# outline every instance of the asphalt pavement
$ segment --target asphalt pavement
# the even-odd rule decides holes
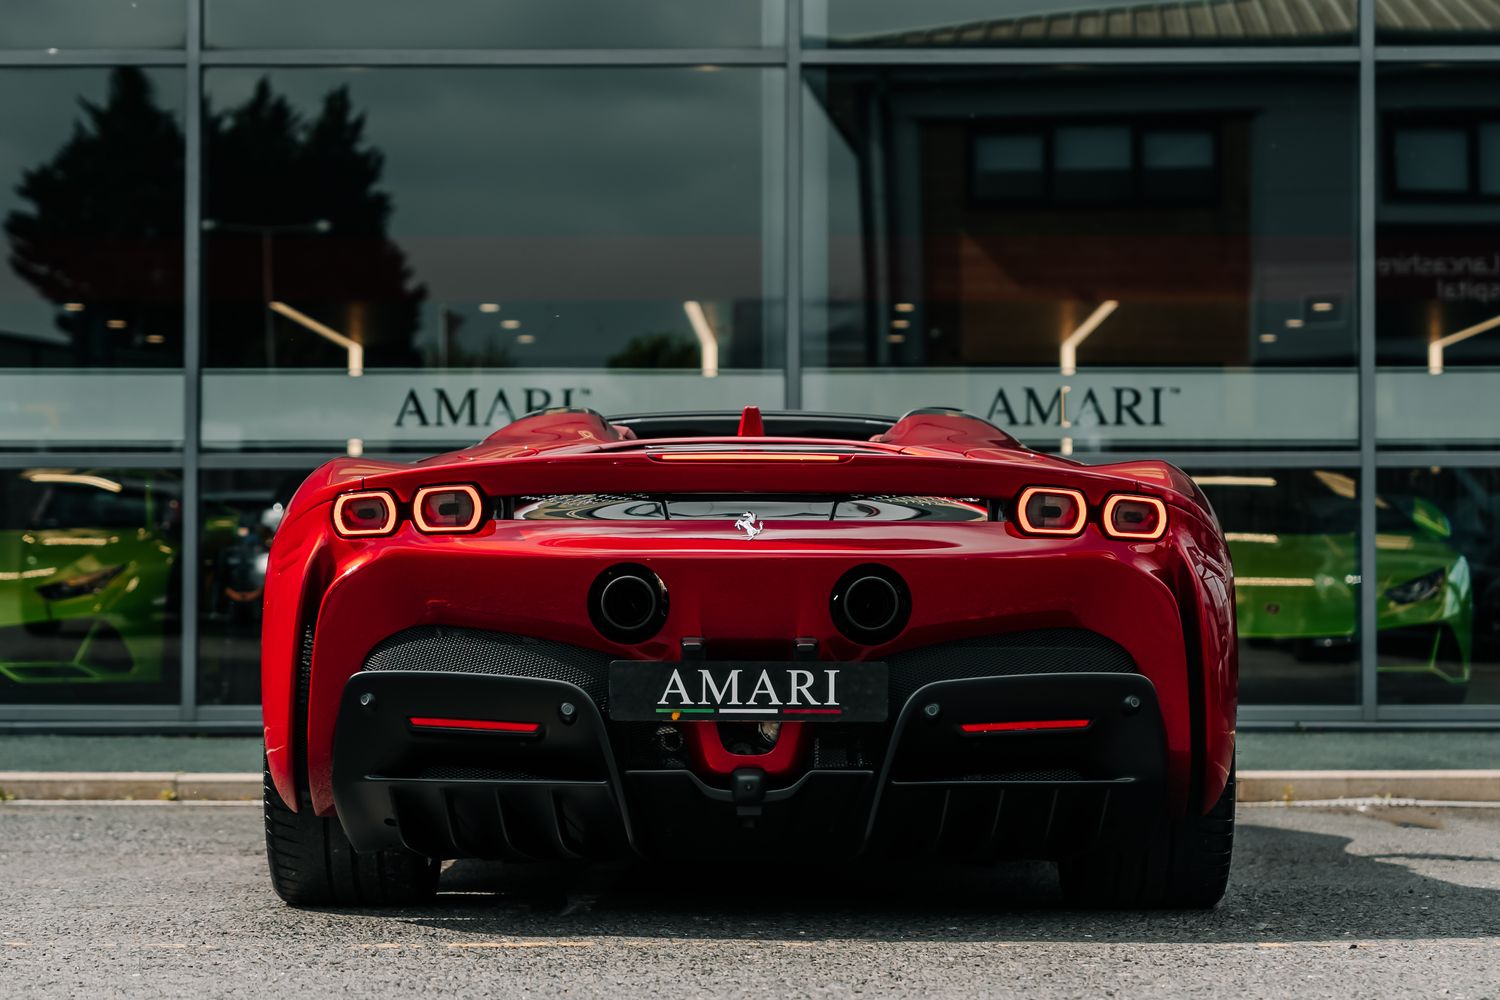
[[[916,866],[706,869],[684,865],[576,870],[458,863],[446,870],[437,904],[407,911],[297,911],[278,902],[266,877],[258,808],[236,804],[0,804],[0,996],[507,996],[906,996],[1151,997],[1184,996],[1500,998],[1500,810],[1365,806],[1243,808],[1232,887],[1221,907],[1209,913],[1077,912],[1061,908],[1051,867],[1036,864],[935,870]]]

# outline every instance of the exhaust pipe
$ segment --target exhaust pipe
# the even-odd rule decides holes
[[[668,608],[666,587],[657,575],[645,567],[637,564],[620,564],[603,571],[594,582],[589,593],[589,614],[595,628],[607,638],[620,643],[638,643],[655,635],[666,621]]]
[[[904,629],[909,619],[911,607],[910,592],[902,578],[894,570],[875,564],[868,564],[855,568],[844,574],[834,586],[830,599],[830,611],[836,625],[845,636],[862,644],[873,645],[889,641]]]

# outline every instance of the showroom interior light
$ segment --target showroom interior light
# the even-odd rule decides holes
[[[22,473],[22,478],[33,483],[47,483],[91,486],[112,493],[121,493],[123,488],[120,482],[101,476],[88,474],[46,470],[32,470]]]
[[[1263,487],[1274,488],[1277,484],[1275,477],[1265,476],[1219,475],[1192,476],[1194,482],[1201,486],[1224,486]]]
[[[1077,348],[1085,340],[1115,311],[1119,304],[1118,300],[1105,300],[1060,344],[1060,370],[1062,375],[1071,376],[1076,374]]]
[[[688,300],[683,303],[684,311],[700,345],[701,371],[703,377],[717,377],[719,357],[717,339],[702,304],[695,300]]]
[[[345,335],[280,301],[271,301],[270,308],[275,312],[345,349],[347,353],[347,372],[352,377],[362,376],[364,353],[363,346]]]
[[[1487,320],[1428,343],[1428,370],[1431,375],[1441,375],[1444,370],[1444,353],[1447,347],[1500,326],[1500,314]]]

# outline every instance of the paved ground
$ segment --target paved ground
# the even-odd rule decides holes
[[[1240,729],[1238,737],[1238,765],[1241,771],[1272,770],[1370,769],[1374,770],[1500,768],[1500,730],[1457,731],[1453,730],[1311,731],[1295,732]],[[259,737],[130,735],[113,736],[0,732],[0,771],[147,771],[260,772],[261,746]]]
[[[1042,865],[959,872],[616,870],[574,874],[459,865],[447,870],[440,905],[413,911],[333,913],[288,910],[273,897],[266,877],[256,808],[218,805],[24,805],[1,805],[0,996],[295,996],[341,994],[456,996],[931,996],[1148,997],[1181,996],[1500,998],[1500,810],[1245,808],[1232,889],[1214,913],[1080,913],[1059,909],[1051,870]]]

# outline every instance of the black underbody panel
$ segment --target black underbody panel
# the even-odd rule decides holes
[[[379,646],[346,686],[335,736],[334,789],[339,816],[356,849],[370,850],[403,844],[427,856],[515,859],[604,858],[635,854],[658,858],[847,857],[862,852],[966,858],[1059,857],[1107,838],[1149,836],[1164,810],[1165,738],[1154,689],[1119,646],[1083,630],[1044,630],[946,643],[889,656],[891,709],[886,723],[812,723],[807,765],[778,780],[750,769],[710,780],[689,769],[675,725],[608,722],[608,655],[563,644],[466,629],[424,628],[403,632]],[[538,724],[536,732],[481,732],[411,725],[412,719],[505,719]],[[1087,727],[1059,730],[964,732],[962,726],[1020,720],[1087,720]]]

